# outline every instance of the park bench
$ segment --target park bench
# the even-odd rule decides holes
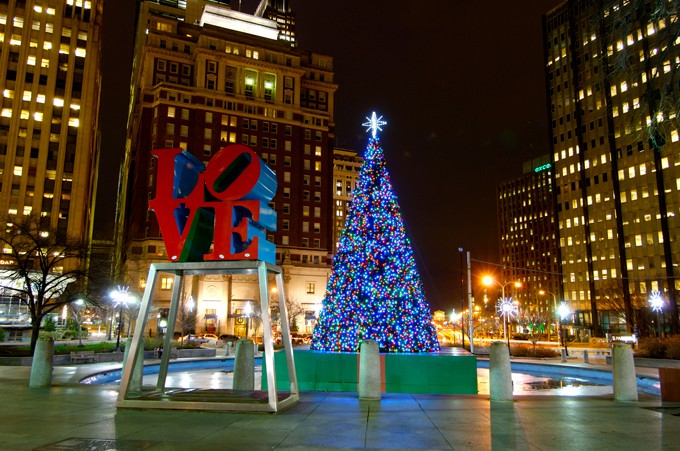
[[[97,356],[94,351],[72,351],[70,354],[70,363],[96,363],[98,360]]]

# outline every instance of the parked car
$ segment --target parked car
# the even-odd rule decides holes
[[[200,336],[193,334],[189,334],[185,336],[180,338],[179,341],[186,342],[190,341],[195,342],[200,344],[209,342],[208,341],[208,339],[204,338],[202,337],[204,336]]]
[[[212,345],[217,345],[218,337],[217,335],[208,333],[209,334],[204,334],[200,336],[200,338],[206,340],[205,343]]]

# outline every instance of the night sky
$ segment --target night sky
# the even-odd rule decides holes
[[[299,48],[332,55],[338,88],[335,98],[336,145],[363,152],[369,136],[361,125],[374,110],[388,122],[381,135],[390,174],[412,242],[429,301],[433,309],[458,307],[461,298],[459,246],[471,252],[472,259],[494,264],[499,262],[498,226],[495,193],[498,184],[522,175],[522,162],[550,153],[543,59],[541,16],[559,4],[561,0],[466,0],[444,1],[346,0],[342,1],[292,0],[296,15]],[[124,147],[135,0],[105,0],[102,106],[102,160],[98,199],[112,199],[116,193],[117,171]],[[98,202],[96,224],[99,236],[111,227],[114,203]],[[258,1],[242,1],[242,11],[252,13]],[[494,266],[473,262],[474,273]]]

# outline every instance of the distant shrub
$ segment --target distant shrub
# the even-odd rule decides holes
[[[638,344],[638,349],[636,353],[638,357],[653,358],[666,358],[666,352],[667,344],[665,339],[661,339],[653,337],[648,337],[646,338],[641,338]]]
[[[556,357],[560,355],[559,352],[551,348],[538,347],[537,345],[534,349],[534,345],[511,345],[510,350],[510,355],[514,357],[528,357],[545,358]]]
[[[680,336],[676,336],[678,335],[667,338],[666,358],[671,359],[680,360]]]

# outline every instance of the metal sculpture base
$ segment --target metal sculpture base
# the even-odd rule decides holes
[[[123,370],[117,406],[125,408],[255,412],[277,412],[299,402],[299,392],[294,362],[281,268],[261,261],[243,261],[151,264],[134,334]],[[157,383],[154,388],[134,387],[131,383],[132,377],[143,363],[137,350],[144,345],[143,334],[147,326],[153,293],[159,280],[159,273],[174,274],[174,281],[166,334],[164,338],[163,349],[170,350],[179,307],[184,275],[225,274],[257,274],[260,300],[267,387],[267,391],[245,392],[227,390],[178,389],[165,387],[171,352],[162,353]],[[281,329],[290,385],[285,391],[277,391],[274,355],[268,292],[268,277],[271,273],[275,276],[280,314]]]

